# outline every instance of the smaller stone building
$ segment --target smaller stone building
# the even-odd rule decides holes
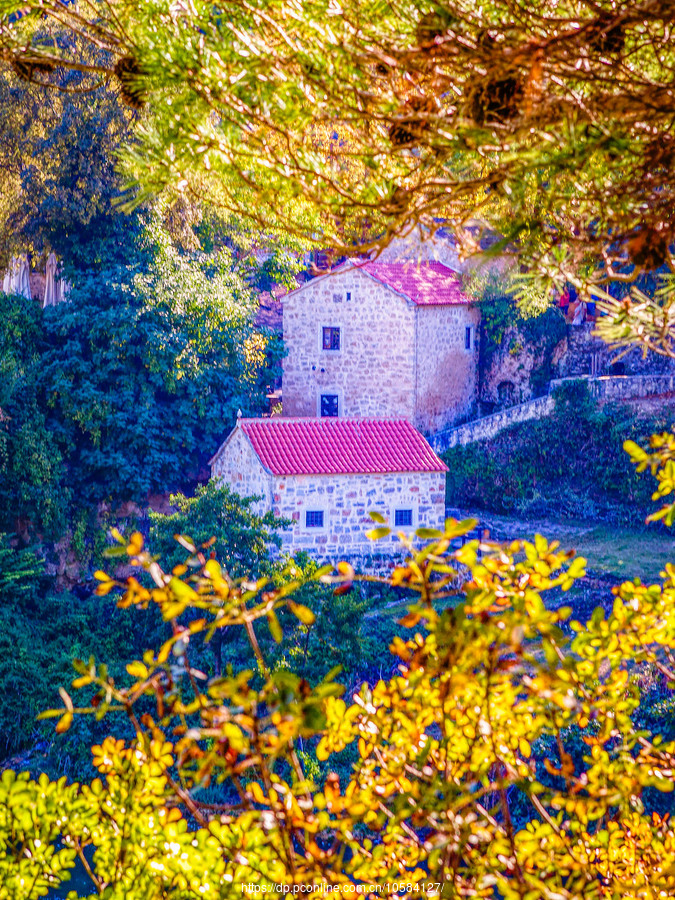
[[[418,431],[406,420],[325,418],[295,419],[276,417],[261,419],[241,419],[211,461],[212,478],[222,480],[242,496],[258,496],[257,512],[270,511],[293,524],[281,533],[283,552],[292,554],[302,549],[319,559],[361,559],[375,555],[392,555],[400,546],[394,536],[373,544],[365,534],[374,525],[368,513],[373,510],[383,515],[396,530],[411,533],[420,527],[442,528],[445,516],[445,466]]]

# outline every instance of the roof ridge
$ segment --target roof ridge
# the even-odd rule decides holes
[[[264,467],[276,475],[307,474],[362,474],[420,472],[440,472],[448,469],[434,452],[425,439],[407,419],[367,418],[270,417],[238,421],[238,426],[248,439]]]

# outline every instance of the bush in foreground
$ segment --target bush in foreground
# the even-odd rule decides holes
[[[99,571],[101,595],[123,586],[122,606],[157,606],[173,630],[168,642],[127,666],[130,683],[119,686],[95,660],[78,663],[75,685],[88,699],[79,707],[65,690],[56,731],[67,731],[77,716],[121,716],[136,734],[131,742],[109,736],[91,751],[100,776],[89,785],[68,785],[5,771],[0,782],[0,896],[32,899],[63,880],[78,856],[98,897],[187,898],[240,895],[247,884],[284,887],[397,883],[399,894],[438,893],[450,897],[550,898],[671,896],[675,890],[675,828],[653,796],[672,792],[675,743],[635,726],[641,700],[636,677],[647,667],[669,684],[675,681],[675,567],[667,565],[662,584],[627,582],[617,588],[610,616],[598,609],[587,623],[571,622],[572,640],[565,637],[569,608],[547,609],[543,598],[554,588],[568,589],[584,572],[584,562],[543,539],[486,546],[480,560],[476,541],[452,552],[451,541],[474,524],[449,520],[444,532],[425,535],[431,542],[392,574],[390,582],[416,592],[418,598],[400,624],[409,631],[392,642],[401,670],[391,678],[360,689],[348,703],[332,672],[315,686],[290,671],[269,669],[256,635],[263,621],[281,641],[280,611],[311,625],[313,612],[293,599],[298,583],[233,582],[217,563],[192,546],[187,568],[165,573],[137,535],[115,549],[138,566],[139,576],[121,585]],[[191,663],[194,642],[228,629],[244,629],[257,667],[208,678]],[[675,436],[654,436],[649,451],[627,443],[635,463],[656,473],[661,498],[675,492]],[[316,760],[334,763],[345,750],[357,760],[349,776],[320,778]],[[461,590],[463,602],[439,613],[437,603]],[[344,589],[354,572],[342,563],[333,579]],[[675,511],[674,503],[654,515],[670,522]],[[213,785],[220,786],[220,801],[204,800]],[[332,578],[326,570],[315,572],[318,582]]]

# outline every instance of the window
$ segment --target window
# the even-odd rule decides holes
[[[322,329],[322,346],[323,350],[340,350],[340,327],[324,326]]]
[[[346,292],[346,299],[347,301],[351,301],[351,292]]]
[[[473,330],[471,326],[467,326],[465,329],[465,350],[472,350],[472,336],[473,338],[472,332]]]
[[[321,417],[337,417],[339,414],[339,398],[337,394],[322,394],[320,400],[320,413]]]
[[[413,513],[412,509],[395,509],[395,527],[411,527],[413,523]]]
[[[307,510],[305,520],[306,528],[323,528],[324,520],[324,514],[323,510]]]

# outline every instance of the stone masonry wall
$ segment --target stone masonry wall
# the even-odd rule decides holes
[[[316,417],[320,412],[318,399],[321,393],[339,395],[339,416],[364,417],[399,417],[412,421],[414,410],[414,306],[357,269],[348,270],[316,280],[283,300],[283,333],[287,354],[283,363],[283,415]],[[321,330],[323,326],[340,327],[340,351],[322,350]]]
[[[592,334],[595,328],[590,322],[579,326],[568,326],[566,339],[559,345],[554,362],[554,378],[560,378],[591,375],[623,375],[630,376],[675,374],[675,360],[657,354],[649,351],[643,356],[642,348],[636,347],[623,354]]]
[[[397,539],[390,537],[374,542],[366,539],[365,532],[376,526],[367,514],[372,510],[378,511],[393,525],[395,508],[413,509],[413,525],[408,531],[421,527],[443,527],[445,512],[445,473],[396,473],[360,475],[290,476],[274,478],[273,509],[276,515],[293,520],[293,528],[282,533],[282,552],[292,553],[303,549],[316,559],[328,559],[334,562],[340,559],[357,560],[377,555],[395,555],[399,545]],[[307,510],[324,510],[324,526],[320,529],[305,528],[305,514]]]
[[[429,442],[436,453],[442,453],[454,446],[470,444],[476,441],[489,439],[505,428],[516,423],[544,417],[551,414],[554,408],[554,398],[548,395],[541,398],[537,398],[465,424],[436,434],[429,438]]]
[[[585,382],[591,395],[601,403],[619,402],[625,400],[653,398],[662,398],[668,401],[675,397],[675,373],[671,374],[662,374],[588,377],[578,378],[571,377],[552,380],[550,384],[550,392],[569,383],[580,381]]]
[[[262,514],[272,508],[272,476],[263,466],[248,439],[238,427],[215,456],[211,468],[212,478],[220,480],[228,485],[231,489],[242,497],[261,496],[262,500],[253,505],[252,509],[258,514]]]
[[[432,434],[472,415],[477,402],[478,340],[479,312],[477,308],[466,306],[419,306],[417,310],[417,369],[416,388],[417,400],[413,425],[426,434]],[[471,349],[465,349],[466,327],[471,327]]]
[[[582,381],[586,383],[590,394],[601,404],[652,398],[672,405],[675,398],[675,375],[638,375],[634,376],[609,376],[555,379],[550,382],[550,394],[508,408],[457,427],[440,432],[429,438],[429,443],[437,454],[457,445],[466,445],[477,441],[489,439],[510,425],[551,415],[555,407],[553,392],[566,384]]]
[[[552,345],[543,340],[529,341],[522,329],[512,326],[505,330],[501,347],[484,361],[481,374],[480,399],[483,406],[491,411],[527,401],[534,396],[533,377],[542,389],[547,381],[568,377],[675,374],[675,361],[649,351],[643,358],[641,348],[635,348],[619,358],[620,352],[593,335],[595,324],[585,323],[579,326],[567,325],[565,337]],[[546,353],[550,353],[549,365],[545,363]]]

